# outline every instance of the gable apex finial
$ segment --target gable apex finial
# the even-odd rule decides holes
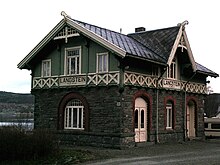
[[[182,23],[178,23],[178,26],[183,26],[184,28],[186,24],[187,26],[189,24],[188,20],[183,21]]]
[[[70,18],[72,18],[68,15],[67,15],[65,11],[62,11],[61,14],[62,17],[63,15],[64,19],[67,19],[67,17]]]

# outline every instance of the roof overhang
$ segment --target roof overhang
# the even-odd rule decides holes
[[[104,46],[112,51],[117,54],[123,57],[125,57],[126,53],[126,51],[121,48],[117,46],[105,39],[95,33],[94,32],[87,29],[75,21],[67,17],[66,21],[68,25],[72,27],[73,28],[74,28],[79,31],[87,37],[93,40],[94,40]]]
[[[28,64],[46,44],[50,42],[55,36],[63,27],[67,25],[71,27],[72,28],[76,29],[76,30],[92,40],[102,45],[114,53],[122,57],[125,57],[126,53],[126,51],[110,42],[100,36],[89,30],[84,27],[72,19],[68,17],[66,17],[63,19],[49,32],[37,45],[19,64],[16,66],[20,69],[30,69],[30,66],[29,68]]]
[[[199,73],[212,77],[216,78],[220,76],[216,73],[206,72],[199,70],[197,70],[197,73]]]
[[[126,56],[137,59],[139,59],[149,62],[159,65],[162,65],[163,67],[167,67],[167,64],[162,62],[157,61],[146,58],[138,56],[130,55],[132,54],[127,54]]]
[[[31,69],[27,66],[26,66],[35,55],[55,36],[57,32],[63,28],[65,24],[65,20],[63,19],[45,36],[39,43],[38,43],[36,47],[34,47],[34,48],[21,62],[16,66],[20,69]]]

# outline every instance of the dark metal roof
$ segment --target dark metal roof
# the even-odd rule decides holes
[[[157,30],[140,32],[126,35],[113,31],[80,21],[67,17],[65,19],[61,20],[42,40],[18,65],[18,68],[23,69],[30,69],[28,64],[37,54],[54,36],[57,33],[66,25],[72,26],[72,28],[75,28],[81,32],[86,34],[89,37],[111,49],[115,52],[120,55],[126,56],[127,55],[140,58],[151,61],[155,63],[159,63],[162,65],[166,65],[177,37],[180,30],[181,26],[178,26],[162,29]],[[196,62],[197,71],[203,74],[206,74],[214,77],[218,77],[218,74],[197,63]]]
[[[160,56],[156,53],[144,45],[137,41],[131,37],[120,33],[103,28],[80,21],[74,20],[74,21],[78,23],[82,26],[98,35],[115,45],[121,48],[126,51],[128,55],[131,55],[140,57],[151,60],[156,62],[166,63],[166,59]]]
[[[90,24],[76,20],[73,20],[88,30],[93,32],[101,37],[105,39],[109,42],[125,50],[128,55],[139,57],[153,61],[158,62],[165,64],[166,64],[169,57],[175,41],[176,39],[181,26],[176,26],[168,28],[161,29],[149,31],[139,32],[126,35],[113,31],[103,28]],[[197,71],[214,77],[218,77],[218,74],[205,67],[200,64],[196,63]]]
[[[167,61],[169,57],[178,33],[180,28],[180,26],[177,26],[173,27],[150,31],[146,31],[127,35],[133,38],[147,47],[162,57],[166,59],[166,61]]]
[[[211,70],[202,65],[198,63],[196,63],[196,65],[197,71],[202,73],[205,74],[209,75],[213,77],[218,77],[219,75]]]

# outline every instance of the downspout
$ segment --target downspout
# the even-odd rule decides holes
[[[184,110],[183,114],[184,112],[183,118],[183,122],[184,120],[183,125],[184,129],[183,127],[184,131],[184,140],[185,142],[188,133],[187,130],[186,126],[188,125],[186,124],[187,122],[186,114],[187,110],[186,96],[187,88],[186,90],[187,85],[190,81],[191,80],[193,79],[197,72],[195,71],[194,73],[188,80],[184,85]]]
[[[158,107],[159,101],[159,81],[162,77],[165,72],[166,72],[166,68],[164,68],[163,72],[161,74],[158,78],[157,80],[156,95],[156,143],[159,143],[159,105]]]
[[[87,40],[86,41],[85,47],[87,48],[87,63],[86,76],[86,86],[88,86],[88,81],[89,67],[89,58],[90,48],[89,50],[90,46],[90,42],[91,41]]]

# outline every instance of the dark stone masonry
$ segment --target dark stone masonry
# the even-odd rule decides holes
[[[49,90],[32,89],[32,92],[35,96],[35,129],[41,129],[39,128],[47,129],[55,133],[59,139],[63,144],[76,145],[84,145],[119,148],[130,147],[135,147],[134,116],[134,109],[135,99],[139,97],[143,98],[147,103],[147,142],[145,143],[151,142],[155,143],[160,142],[184,141],[186,139],[184,125],[184,106],[188,101],[193,100],[196,105],[195,115],[196,137],[200,138],[204,138],[203,112],[204,106],[202,100],[204,100],[204,95],[194,94],[187,94],[185,97],[185,93],[181,91],[161,90],[157,91],[156,89],[136,87],[132,86],[125,86],[123,90],[119,90],[119,86],[110,86],[106,87],[68,88],[47,89]],[[71,130],[63,129],[63,122],[64,118],[63,114],[64,108],[62,108],[72,96],[78,97],[85,102],[85,130]],[[165,124],[166,121],[165,116],[166,101],[172,99],[174,106],[173,129],[167,131]],[[158,120],[158,128],[157,125],[157,118]],[[158,97],[158,104],[157,101],[157,95]]]

